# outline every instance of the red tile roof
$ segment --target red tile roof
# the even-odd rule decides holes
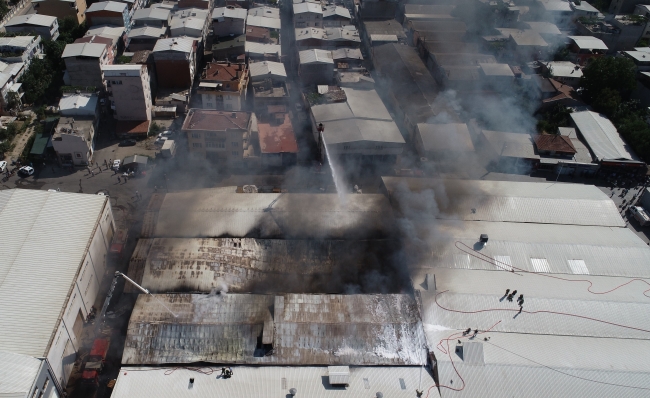
[[[234,112],[210,110],[198,109],[190,109],[183,125],[182,130],[190,130],[224,131],[227,129],[247,129],[251,114],[247,112]]]
[[[534,137],[534,140],[538,150],[547,151],[551,151],[563,153],[568,153],[573,154],[577,153],[577,152],[570,138],[569,137],[557,134],[545,134],[543,135],[538,135]]]
[[[261,152],[269,154],[276,153],[298,153],[298,148],[297,143],[292,125],[288,114],[285,114],[283,123],[278,125],[266,123],[258,123],[259,137]]]
[[[119,136],[119,134],[144,134],[148,133],[149,129],[150,121],[146,120],[144,121],[118,121],[116,125],[116,132]]]
[[[215,62],[208,64],[201,79],[202,81],[223,82],[238,80],[245,69],[245,65],[236,63],[220,63]]]

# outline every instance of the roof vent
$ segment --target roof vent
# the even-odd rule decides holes
[[[289,392],[291,396],[295,396],[297,392],[296,388],[291,388],[289,391]]]
[[[189,381],[188,389],[192,389],[194,384],[194,378],[190,378]]]
[[[231,116],[234,118],[237,118],[237,113],[236,112],[232,112]]]
[[[350,373],[349,366],[328,366],[329,383],[332,385],[348,385],[350,380]]]
[[[379,392],[376,393],[376,398],[383,398],[383,393]]]
[[[488,235],[486,234],[481,234],[480,237],[480,242],[484,244],[487,244],[488,240]]]
[[[484,359],[483,344],[480,342],[471,342],[467,341],[456,346],[456,352],[461,358],[466,365],[484,365]]]

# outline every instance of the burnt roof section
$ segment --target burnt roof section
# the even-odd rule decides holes
[[[347,195],[343,202],[337,194],[267,193],[248,194],[227,192],[217,189],[205,189],[180,192],[167,193],[160,206],[156,205],[146,211],[150,213],[143,224],[142,237],[248,237],[270,239],[278,238],[371,239],[382,238],[392,235],[394,231],[394,221],[391,207],[386,197],[379,194]]]
[[[421,365],[426,363],[426,351],[422,326],[414,299],[405,294],[365,295],[329,295],[289,294],[280,296],[226,294],[194,295],[186,294],[140,295],[130,318],[122,364],[183,364],[201,362],[218,363],[274,364],[297,365]],[[257,349],[259,341],[271,345],[273,350]]]
[[[292,124],[288,114],[285,114],[282,123],[258,123],[258,133],[261,152],[264,154],[291,153],[298,153],[298,147]]]
[[[574,146],[570,138],[566,136],[558,134],[546,134],[542,135],[537,135],[533,137],[536,146],[538,150],[559,152],[575,154],[577,151]]]
[[[398,39],[406,40],[406,35],[403,27],[397,20],[392,19],[390,20],[363,20],[362,22],[365,28],[365,31],[368,36],[373,35],[396,35]]]
[[[182,127],[184,131],[200,130],[215,131],[224,131],[230,129],[241,129],[246,130],[252,113],[244,112],[228,112],[212,110],[196,109],[190,109]]]
[[[130,64],[146,64],[152,61],[151,57],[152,51],[150,50],[142,50],[140,51],[136,51],[131,59]]]

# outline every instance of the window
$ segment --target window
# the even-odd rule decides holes
[[[343,149],[345,150],[349,150],[350,148],[350,146],[348,145],[344,145]]]
[[[77,158],[81,158],[83,156],[79,153],[77,153],[75,154]]]
[[[192,138],[201,138],[201,134],[199,133],[192,133]]]
[[[237,148],[239,146],[238,142],[232,142],[231,145],[232,147]]]
[[[507,271],[513,271],[511,257],[509,256],[495,256],[494,259],[495,260],[494,265],[495,265],[497,269],[499,269]]]
[[[206,142],[206,147],[209,148],[225,148],[225,144],[222,142]]]
[[[85,297],[87,294],[92,281],[92,276],[93,278],[94,274],[91,274],[91,276],[88,281],[87,285],[85,289],[84,293]]]
[[[46,390],[48,386],[50,381],[49,377],[46,377],[44,384],[42,388],[43,391],[47,391]]]
[[[232,154],[232,156],[239,156],[239,152],[235,151],[233,151]]]
[[[36,388],[33,393],[32,396],[32,398],[38,397],[37,396],[38,392],[39,392],[38,388]]]
[[[200,143],[193,143],[193,147],[196,148],[202,148],[202,144]]]
[[[379,145],[378,145],[374,147],[376,148],[374,149],[379,150],[383,150],[383,146]]]
[[[534,271],[540,273],[549,273],[550,271],[550,267],[547,259],[545,258],[531,258],[531,261]]]
[[[217,138],[217,133],[215,132],[207,132],[206,134],[206,138],[211,139]]]
[[[584,260],[578,259],[574,259],[576,260],[568,260],[568,263],[571,269],[574,274],[581,274],[588,275],[589,271]]]

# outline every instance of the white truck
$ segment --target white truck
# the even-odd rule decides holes
[[[164,142],[162,147],[161,150],[161,156],[164,158],[171,158],[175,156],[176,149],[176,145],[174,140],[169,140],[169,139]]]
[[[639,223],[641,226],[645,226],[650,224],[650,218],[644,208],[639,206],[633,206],[628,209],[633,216]]]

